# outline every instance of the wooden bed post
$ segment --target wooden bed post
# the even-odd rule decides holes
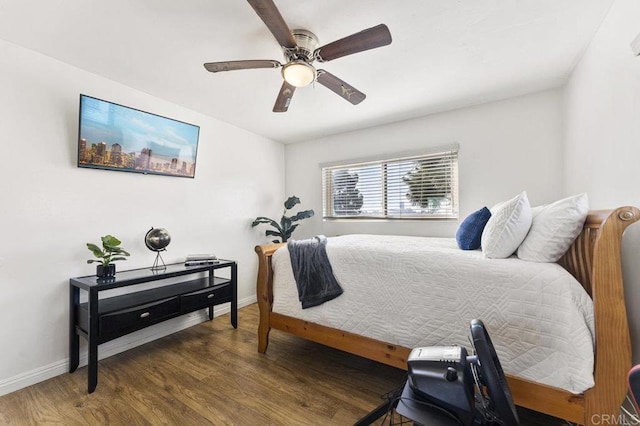
[[[270,315],[273,302],[273,276],[271,268],[271,255],[280,247],[284,245],[284,242],[279,244],[275,244],[256,246],[255,250],[259,258],[259,264],[256,288],[256,292],[260,315],[259,319],[258,336],[258,352],[265,353],[267,349],[269,333],[271,329],[270,322]]]
[[[627,392],[626,378],[631,366],[631,345],[625,301],[621,262],[621,244],[622,234],[628,226],[640,219],[640,210],[634,207],[623,207],[614,211],[603,223],[594,249],[591,285],[591,292],[594,303],[595,339],[596,343],[594,379],[597,385],[585,392],[585,409],[584,424],[589,425],[597,425],[606,424],[607,419],[618,419],[620,408]]]

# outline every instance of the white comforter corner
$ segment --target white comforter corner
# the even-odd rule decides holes
[[[579,283],[558,264],[529,262],[517,259],[485,259],[480,251],[463,251],[458,249],[454,239],[371,235],[347,235],[328,239],[327,252],[336,277],[344,290],[343,295],[320,306],[303,310],[301,308],[286,246],[274,253],[272,260],[274,275],[274,298],[273,311],[301,319],[407,347],[456,344],[469,348],[469,321],[478,317],[486,324],[503,367],[507,373],[579,394],[593,386],[594,341],[592,301]]]

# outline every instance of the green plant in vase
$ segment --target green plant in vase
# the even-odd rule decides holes
[[[126,256],[131,256],[127,251],[120,247],[121,241],[111,235],[107,235],[102,237],[101,236],[102,248],[95,244],[91,243],[86,244],[87,247],[97,259],[91,259],[87,260],[87,263],[98,263],[96,275],[102,278],[111,277],[115,276],[115,266],[112,262],[122,260],[126,260]]]
[[[290,196],[284,203],[285,208],[283,214],[279,223],[275,220],[265,217],[257,217],[252,224],[252,228],[260,224],[267,224],[272,226],[276,230],[267,230],[265,233],[266,236],[272,236],[279,237],[280,240],[276,239],[271,241],[274,243],[286,242],[291,236],[294,230],[298,227],[299,223],[293,223],[314,216],[314,210],[307,210],[299,212],[293,216],[286,216],[287,211],[294,207],[295,205],[300,204],[300,199],[295,196]]]

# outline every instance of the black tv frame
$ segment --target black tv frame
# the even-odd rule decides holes
[[[196,125],[87,95],[80,94],[78,130],[77,164],[78,168],[87,168],[131,172],[145,174],[191,178],[195,178],[200,127]],[[152,131],[157,125],[163,125],[166,131]],[[149,142],[140,142],[140,137],[150,137]],[[90,107],[90,103],[100,106],[101,110]],[[165,151],[164,155],[156,154],[159,149]],[[151,140],[154,138],[163,139],[162,143]],[[184,156],[181,152],[191,152],[190,156]],[[179,152],[173,155],[167,155],[168,151]],[[89,134],[93,134],[92,140],[87,139]],[[148,133],[142,131],[146,126]],[[90,120],[91,115],[96,119]],[[142,148],[145,143],[150,144]]]

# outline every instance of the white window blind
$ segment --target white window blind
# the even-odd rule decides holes
[[[395,158],[355,161],[348,164],[322,165],[323,199],[323,218],[375,218],[413,219],[420,218],[458,218],[458,151],[457,146],[423,154],[402,155]]]

